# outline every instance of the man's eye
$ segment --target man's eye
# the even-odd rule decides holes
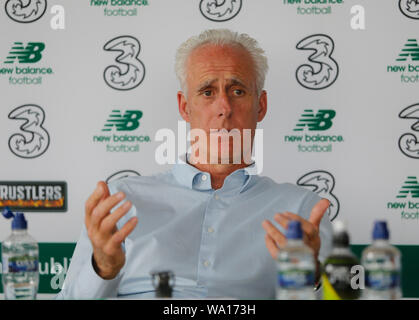
[[[210,90],[205,90],[204,92],[203,90],[203,95],[207,97],[210,97],[212,95],[212,91]]]
[[[234,92],[234,95],[239,96],[243,95],[244,93],[244,91],[240,89],[236,89],[232,92]]]

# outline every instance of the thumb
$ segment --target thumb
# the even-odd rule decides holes
[[[330,204],[329,200],[322,198],[313,208],[310,215],[309,220],[310,222],[318,228],[320,224],[321,220],[326,212]]]

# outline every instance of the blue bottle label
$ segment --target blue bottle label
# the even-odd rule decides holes
[[[5,260],[3,265],[4,270],[2,271],[5,273],[29,272],[34,272],[38,271],[38,259],[35,257],[26,255],[26,256],[11,257],[7,259],[3,259]]]
[[[367,269],[365,278],[366,282],[366,287],[376,290],[386,290],[395,288],[400,285],[400,276],[397,271],[377,270],[371,271]]]
[[[315,276],[313,270],[288,270],[284,271],[278,271],[278,285],[283,288],[288,289],[297,289],[307,287],[307,286],[314,287]]]

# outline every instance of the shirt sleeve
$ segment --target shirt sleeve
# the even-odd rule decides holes
[[[93,268],[92,260],[93,250],[90,239],[87,234],[86,226],[83,223],[82,231],[76,246],[61,292],[57,295],[56,299],[102,299],[116,297],[118,293],[118,288],[123,276],[125,265],[115,278],[110,280],[106,280],[100,277]],[[118,191],[118,187],[111,183],[108,185],[109,191],[111,195]],[[111,209],[111,214],[124,202],[124,201]],[[126,250],[125,243],[122,243],[122,248],[125,253]]]
[[[332,250],[332,241],[333,231],[331,222],[327,213],[327,211],[322,218],[319,228],[319,232],[321,241],[321,245],[318,258],[321,263],[323,263],[327,257],[328,257]],[[311,211],[315,204],[316,204],[322,199],[318,195],[313,192],[309,192],[305,200],[302,205],[301,214],[304,219],[308,219],[310,215]]]
[[[87,235],[87,231],[84,225],[83,226],[82,232],[78,241],[61,291],[56,297],[56,299],[102,299],[116,297],[118,292],[118,287],[123,276],[122,271],[113,279],[109,280],[106,280],[100,277],[95,271],[92,264],[92,255],[93,251],[90,240]]]

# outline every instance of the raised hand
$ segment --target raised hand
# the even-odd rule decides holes
[[[297,215],[289,212],[275,214],[274,219],[285,229],[287,229],[289,221],[294,220],[300,221],[304,234],[303,241],[313,250],[315,259],[317,260],[321,243],[319,233],[319,228],[321,220],[331,203],[326,199],[322,199],[313,207],[308,220],[304,219]],[[269,220],[263,220],[262,225],[266,232],[265,237],[265,243],[272,257],[276,260],[281,247],[285,246],[287,241],[285,235],[278,230]]]
[[[93,266],[97,274],[104,279],[113,279],[119,272],[125,263],[125,254],[121,245],[129,234],[133,231],[138,221],[136,217],[131,218],[122,228],[118,230],[116,225],[119,219],[123,217],[130,209],[132,205],[128,200],[111,213],[111,209],[121,202],[125,198],[125,194],[121,192],[116,193],[111,196],[108,188],[105,182],[99,181],[96,188],[85,203],[85,223],[88,235],[93,247],[93,255],[92,260]]]

